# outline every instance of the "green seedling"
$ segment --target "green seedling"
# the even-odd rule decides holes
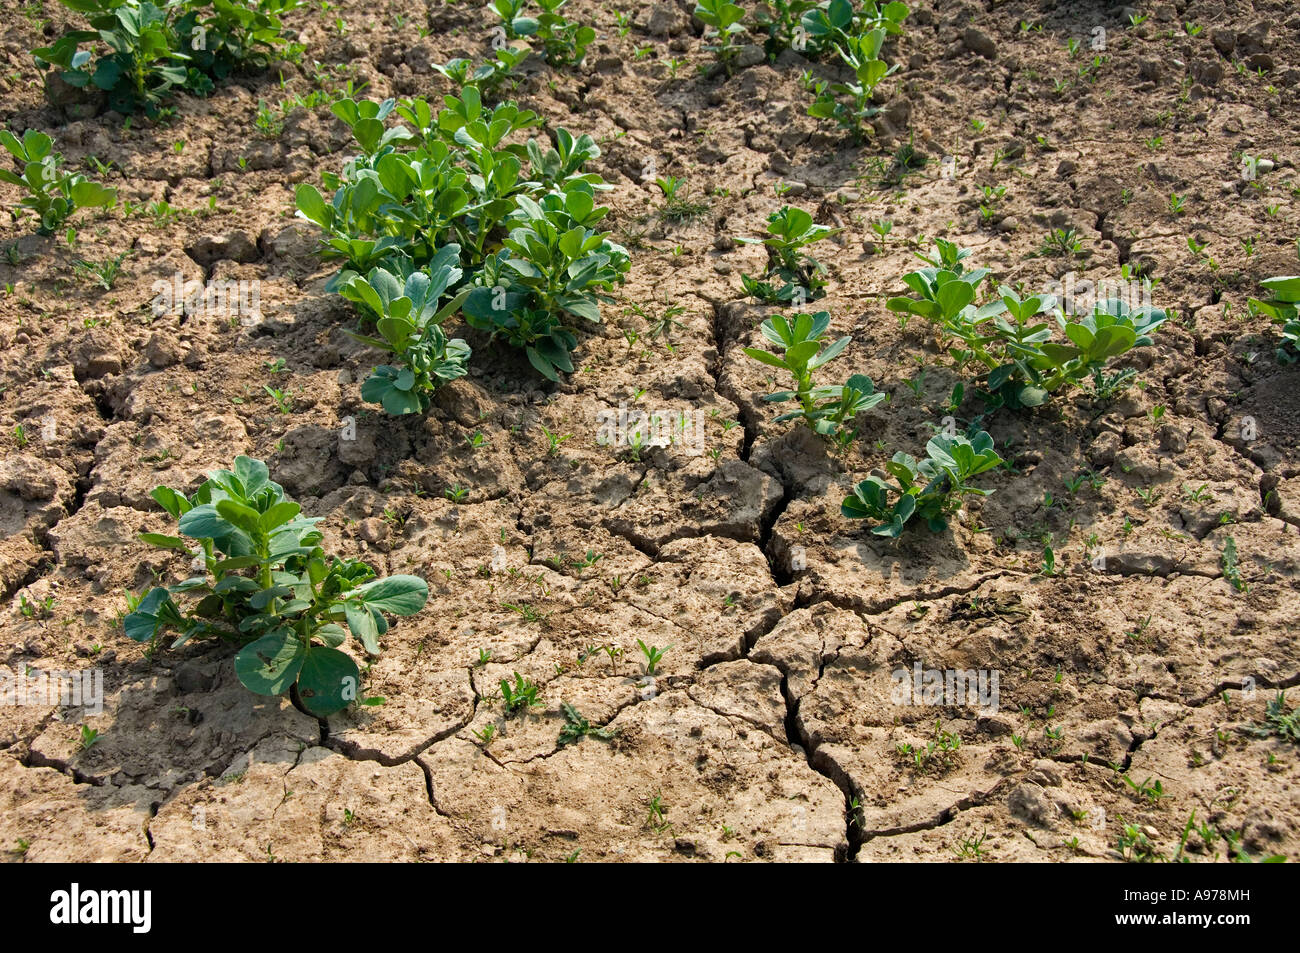
[[[638,638],[637,643],[645,658],[645,671],[647,675],[655,676],[658,665],[665,655],[674,646],[670,645],[661,648],[653,646],[647,646],[644,641]]]
[[[78,174],[62,170],[64,159],[62,155],[53,151],[54,139],[34,129],[27,130],[21,140],[7,129],[0,129],[0,142],[21,166],[21,173],[0,167],[0,180],[23,189],[26,193],[16,208],[35,214],[38,221],[38,234],[51,235],[80,208],[109,208],[117,203],[116,191],[95,183]],[[10,212],[16,220],[18,214]]]
[[[743,353],[763,364],[787,371],[792,377],[796,388],[767,395],[764,399],[771,402],[797,401],[801,409],[777,416],[776,423],[801,418],[817,434],[834,437],[858,414],[875,406],[885,399],[885,394],[875,392],[872,380],[864,375],[853,375],[844,386],[813,386],[813,372],[839,355],[851,340],[849,336],[842,337],[822,348],[831,319],[828,312],[813,314],[799,314],[790,319],[778,315],[764,321],[760,328],[762,335],[781,353],[746,347]]]
[[[743,21],[745,13],[744,9],[728,0],[699,0],[693,12],[695,17],[706,25],[704,50],[714,53],[729,76],[734,70],[734,61],[739,52],[741,37],[746,33]]]
[[[299,505],[289,500],[262,462],[240,455],[231,470],[217,470],[191,497],[162,486],[150,494],[178,523],[178,536],[147,533],[140,538],[152,545],[181,553],[192,560],[195,574],[175,585],[150,589],[123,622],[128,637],[151,646],[164,631],[178,632],[173,649],[194,638],[218,638],[242,645],[233,662],[238,679],[255,694],[280,695],[290,691],[305,710],[320,717],[334,713],[357,698],[360,673],[355,661],[339,649],[350,631],[370,656],[380,653],[379,639],[388,629],[385,612],[405,617],[420,611],[427,599],[427,583],[415,576],[397,575],[379,579],[365,562],[325,556],[318,518],[303,518]]]
[[[574,706],[567,702],[562,702],[561,707],[565,719],[565,723],[560,732],[558,742],[561,747],[578,741],[587,736],[595,737],[600,740],[611,740],[617,734],[616,730],[592,725]]]
[[[505,708],[507,714],[513,714],[526,713],[538,704],[537,698],[539,689],[536,683],[514,671],[514,685],[507,679],[501,679],[499,684]]]
[[[825,267],[805,251],[808,247],[837,233],[839,229],[814,223],[812,214],[795,207],[785,206],[768,216],[767,237],[761,239],[738,237],[738,242],[764,245],[769,258],[766,272],[758,279],[742,274],[742,281],[748,294],[758,294],[764,300],[801,303],[816,297],[825,284]]]
[[[1271,293],[1268,299],[1248,298],[1248,308],[1253,315],[1262,315],[1281,325],[1282,345],[1277,352],[1279,362],[1290,364],[1297,360],[1295,353],[1300,347],[1300,276],[1275,276],[1261,281],[1261,285]]]
[[[461,249],[453,244],[442,247],[423,271],[414,272],[404,280],[381,268],[375,268],[364,278],[355,274],[340,289],[341,295],[359,304],[374,321],[379,337],[350,333],[355,339],[396,356],[402,363],[377,367],[362,385],[362,399],[380,404],[389,415],[426,412],[438,385],[465,375],[470,348],[462,339],[448,339],[440,324],[444,319],[458,310],[469,293],[468,288],[440,306],[442,296],[463,274],[455,264]]]
[[[622,280],[630,264],[626,250],[586,224],[598,219],[590,185],[582,180],[568,182],[566,193],[552,192],[537,201],[518,195],[519,223],[502,242],[504,249],[485,266],[485,276],[495,280],[473,290],[464,301],[464,312],[469,325],[523,348],[531,365],[549,380],[557,381],[559,372],[572,373],[571,353],[578,341],[567,321],[575,316],[594,323],[601,321],[600,303],[611,301],[607,293]]]
[[[1254,725],[1247,731],[1257,737],[1275,736],[1281,740],[1300,745],[1300,707],[1288,709],[1285,692],[1279,690],[1276,695],[1265,703],[1265,723],[1261,725]]]
[[[217,82],[237,70],[264,69],[276,54],[287,50],[280,15],[296,8],[300,0],[256,0],[239,4],[216,0],[167,0],[158,6],[148,0],[61,0],[65,6],[85,16],[91,29],[68,30],[50,46],[32,50],[39,68],[59,68],[61,81],[78,88],[94,87],[105,92],[110,108],[125,114],[141,112],[153,120],[171,114],[165,104],[176,90],[206,97]]]
[[[856,485],[852,495],[842,502],[841,513],[851,519],[869,519],[882,521],[870,531],[876,535],[897,538],[913,515],[924,519],[932,532],[942,532],[966,495],[988,495],[989,491],[972,486],[969,481],[979,474],[995,468],[1004,462],[993,448],[993,439],[981,430],[973,438],[939,433],[927,443],[927,458],[921,462],[903,452],[896,453],[885,468],[898,482],[892,485],[885,477],[874,475]]]
[[[1238,564],[1238,554],[1234,537],[1228,536],[1225,540],[1221,554],[1220,563],[1224,578],[1239,592],[1244,593],[1248,591],[1249,587],[1240,572]]]
[[[875,29],[864,34],[846,37],[843,41],[834,44],[834,48],[844,66],[853,74],[854,80],[847,82],[829,82],[810,78],[806,85],[815,98],[807,109],[808,115],[818,118],[831,119],[848,132],[854,143],[860,143],[866,138],[869,130],[869,121],[882,111],[871,101],[880,83],[898,69],[897,65],[887,65],[880,55],[887,35],[885,29]]]

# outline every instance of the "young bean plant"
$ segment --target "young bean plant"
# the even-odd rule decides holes
[[[1252,313],[1264,315],[1280,325],[1283,344],[1276,352],[1280,363],[1294,363],[1297,359],[1293,351],[1300,348],[1300,276],[1276,276],[1261,280],[1261,285],[1270,292],[1270,297],[1264,300],[1253,298],[1248,299],[1248,306]],[[1291,345],[1292,352],[1286,350],[1286,344]]]
[[[737,237],[738,242],[763,245],[767,250],[768,264],[764,274],[757,279],[742,273],[742,283],[746,292],[768,302],[801,302],[819,297],[825,285],[825,266],[805,251],[808,246],[836,234],[840,230],[815,223],[811,214],[797,207],[785,206],[768,216],[767,238]]]
[[[1136,347],[1151,345],[1151,334],[1168,318],[1164,311],[1145,305],[1134,309],[1118,298],[1097,302],[1089,315],[1069,321],[1053,295],[1032,295],[1024,299],[1009,287],[1000,287],[998,297],[977,306],[978,291],[990,272],[986,269],[967,269],[963,262],[969,253],[940,239],[938,257],[931,266],[903,276],[914,296],[890,298],[886,305],[891,311],[922,315],[934,323],[948,346],[948,353],[959,369],[972,364],[978,368],[987,410],[1005,406],[1013,409],[1042,405],[1054,392],[1101,378],[1112,361]],[[1112,390],[1132,373],[1122,372],[1107,384]],[[1058,329],[1065,340],[1056,339]],[[1051,320],[1039,319],[1049,313]]]
[[[339,649],[350,632],[372,656],[380,651],[379,638],[389,629],[384,613],[408,617],[425,606],[428,585],[416,576],[396,575],[380,579],[364,561],[326,556],[316,518],[302,517],[299,505],[287,498],[282,486],[270,480],[266,463],[240,455],[230,470],[215,470],[191,497],[163,486],[150,494],[178,523],[178,535],[147,533],[140,538],[155,546],[176,551],[193,560],[191,577],[171,586],[151,588],[124,619],[125,634],[136,641],[153,644],[165,631],[178,633],[173,649],[194,638],[216,638],[241,646],[234,659],[235,675],[256,694],[279,695],[289,692],[302,709],[321,717],[337,712],[357,698],[360,673],[353,658]]]
[[[864,375],[853,375],[844,386],[813,386],[813,372],[838,356],[852,339],[848,336],[841,337],[823,348],[830,318],[828,311],[811,314],[799,314],[790,319],[777,315],[766,320],[760,327],[761,333],[780,353],[754,348],[744,348],[745,355],[764,364],[789,372],[794,382],[794,389],[768,395],[763,399],[773,402],[798,401],[800,409],[777,416],[775,423],[801,418],[816,434],[838,438],[842,427],[853,420],[857,413],[867,410],[884,400],[886,395],[875,392],[872,380]]]
[[[924,519],[932,532],[942,532],[966,495],[986,495],[990,492],[970,485],[972,478],[1001,464],[1002,460],[994,448],[992,438],[982,430],[971,437],[939,433],[927,443],[927,458],[920,461],[900,451],[884,467],[897,482],[891,484],[885,476],[873,474],[855,486],[852,494],[843,501],[841,511],[848,518],[880,521],[870,532],[896,539],[913,516]]]
[[[61,79],[73,87],[98,89],[106,92],[110,108],[123,113],[141,112],[153,119],[163,115],[164,105],[176,89],[205,97],[218,82],[236,70],[263,69],[283,46],[281,15],[297,7],[300,0],[251,0],[247,3],[235,3],[230,0],[166,0],[159,5],[145,0],[60,0],[66,7],[85,16],[91,29],[70,29],[49,46],[32,50],[38,66],[44,68],[59,67]]]
[[[706,51],[714,53],[728,74],[732,75],[735,60],[740,50],[740,39],[745,33],[743,22],[745,12],[743,8],[726,0],[699,0],[693,12],[695,17],[706,25],[705,39],[709,42],[703,47]]]
[[[91,181],[79,174],[62,170],[64,157],[53,150],[53,140],[48,135],[33,129],[27,130],[21,140],[8,130],[0,128],[0,142],[21,166],[21,173],[0,168],[0,180],[24,189],[26,193],[16,208],[34,213],[38,220],[38,233],[45,235],[52,234],[80,208],[109,208],[117,203],[116,191]],[[16,220],[17,212],[10,212]]]
[[[404,277],[443,261],[460,268],[444,290],[460,301],[468,324],[523,349],[534,368],[551,380],[572,369],[570,354],[578,340],[573,318],[598,323],[610,289],[622,282],[630,264],[627,252],[596,227],[609,210],[597,204],[595,195],[608,188],[600,176],[582,168],[601,153],[592,137],[557,129],[553,144],[544,140],[512,141],[515,135],[541,123],[537,114],[507,102],[487,107],[477,86],[465,85],[458,96],[444,96],[445,108],[436,111],[422,99],[383,102],[340,100],[331,108],[349,127],[362,152],[345,165],[341,174],[322,177],[335,194],[328,202],[315,187],[303,183],[296,192],[299,214],[323,229],[322,257],[342,264],[326,290],[360,289],[356,278],[378,270]],[[411,380],[399,370],[380,371],[388,394],[400,380],[404,394],[391,398],[409,406],[409,393],[422,392],[461,365],[468,351],[459,341],[444,341],[438,320],[420,326],[428,338],[403,338],[427,354],[428,380]],[[497,10],[519,21],[515,6]]]
[[[435,389],[442,383],[464,376],[471,350],[462,339],[448,339],[440,324],[449,315],[457,312],[469,291],[468,287],[440,308],[439,303],[448,286],[458,281],[463,273],[456,265],[460,250],[455,244],[444,246],[424,270],[413,273],[404,280],[381,268],[374,268],[364,279],[357,274],[340,291],[344,297],[355,302],[373,317],[378,337],[349,332],[357,339],[396,356],[399,366],[378,366],[360,388],[363,399],[381,404],[387,413],[397,415],[427,411]]]
[[[842,44],[837,43],[834,47],[843,64],[853,73],[854,81],[838,82],[810,79],[808,86],[815,98],[807,110],[808,115],[818,118],[832,119],[848,132],[854,143],[861,143],[868,135],[868,121],[880,113],[881,108],[872,104],[872,98],[880,82],[897,70],[897,65],[889,66],[880,56],[887,33],[881,28],[862,35],[849,37]]]

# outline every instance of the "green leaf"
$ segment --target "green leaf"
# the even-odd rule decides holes
[[[185,496],[170,488],[164,486],[160,486],[151,491],[150,495],[167,512],[174,518],[178,518],[184,513],[188,511],[193,507]]]
[[[288,690],[298,676],[306,657],[305,645],[289,630],[278,630],[268,634],[244,647],[235,657],[235,669],[240,682],[256,694],[279,695]]]
[[[137,642],[146,642],[151,640],[161,626],[160,614],[163,606],[171,600],[170,593],[164,588],[152,588],[138,604],[136,610],[127,615],[123,620],[124,631],[127,636]]]
[[[263,534],[261,519],[261,515],[258,511],[232,500],[226,499],[218,501],[215,505],[216,512],[222,518],[234,526],[255,537]]]
[[[300,514],[301,508],[299,504],[289,501],[282,501],[272,506],[260,516],[259,523],[262,530],[267,533],[288,522]]]
[[[303,183],[298,186],[295,195],[297,207],[306,219],[325,228],[330,219],[326,204],[319,192],[315,187],[309,184]]]
[[[233,472],[240,481],[248,498],[253,496],[269,484],[269,471],[267,465],[262,461],[241,455],[235,458]]]
[[[214,504],[203,504],[192,509],[182,515],[178,524],[179,531],[185,535],[197,539],[219,539],[229,535],[235,528],[218,514]]]
[[[401,616],[409,616],[419,611],[426,603],[428,596],[428,587],[424,580],[412,575],[396,575],[364,584],[356,590],[365,604],[379,610]]]
[[[188,551],[188,546],[181,538],[153,533],[142,533],[139,538],[143,541],[159,548],[174,549],[184,551]]]
[[[785,370],[789,369],[785,361],[779,357],[769,352],[753,348],[744,348],[743,353],[752,358],[764,364]]]
[[[376,656],[380,651],[378,639],[379,633],[378,627],[373,616],[364,605],[354,604],[349,602],[344,605],[345,616],[349,629],[356,638],[360,640],[368,653]]]
[[[359,681],[359,670],[354,660],[343,652],[331,647],[313,646],[307,650],[297,681],[299,696],[305,708],[314,715],[326,717],[340,710],[356,698]]]
[[[1260,284],[1271,292],[1275,300],[1287,303],[1300,303],[1300,276],[1276,276],[1261,280]]]

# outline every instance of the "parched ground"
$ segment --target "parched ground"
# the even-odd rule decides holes
[[[370,97],[439,96],[450,88],[429,64],[485,53],[496,18],[476,3],[343,2],[290,15],[305,60],[226,84],[161,125],[48,105],[29,53],[73,21],[56,3],[5,1],[1,119],[51,132],[71,164],[112,163],[104,177],[128,205],[74,220],[75,236],[36,237],[27,220],[0,226],[0,592],[3,671],[102,669],[105,711],[0,707],[0,848],[26,860],[955,860],[1118,860],[1124,829],[1171,857],[1193,814],[1253,857],[1300,855],[1300,750],[1262,725],[1267,701],[1300,682],[1295,626],[1300,545],[1300,368],[1276,361],[1277,333],[1245,309],[1260,277],[1297,273],[1300,12],[1286,1],[1137,3],[1140,27],[1117,4],[1078,2],[919,3],[896,45],[876,138],[857,149],[809,116],[796,53],[717,76],[684,4],[572,1],[565,11],[600,31],[583,69],[556,72],[533,58],[514,97],[548,122],[598,139],[614,232],[634,258],[621,299],[583,339],[572,379],[549,386],[517,354],[474,333],[471,375],[445,388],[426,419],[386,419],[358,396],[375,356],[342,332],[354,322],[345,303],[326,293],[312,229],[294,221],[291,190],[344,162],[349,136],[325,107],[288,109],[281,129],[258,129],[257,107],[352,83]],[[366,670],[365,692],[385,702],[320,721],[236,683],[227,647],[196,645],[147,657],[119,628],[126,596],[186,568],[136,538],[168,524],[147,493],[160,483],[188,490],[240,452],[257,456],[323,526],[335,551],[430,580],[429,606],[394,626]],[[945,535],[919,530],[892,544],[839,516],[846,490],[898,450],[920,453],[957,379],[922,320],[902,326],[883,304],[934,236],[958,241],[1008,282],[1035,289],[1065,275],[1115,281],[1125,263],[1158,281],[1152,296],[1172,319],[1133,360],[1139,382],[1112,403],[1077,395],[994,419],[990,430],[1008,461]],[[768,310],[743,299],[739,274],[762,269],[763,251],[731,239],[756,235],[783,200],[844,231],[822,246],[834,332],[854,337],[832,374],[868,373],[891,398],[865,416],[862,438],[844,455],[771,416],[769,375],[742,354]],[[601,413],[620,405],[703,416],[708,454],[661,448],[634,458],[596,442]],[[895,704],[890,673],[916,665],[999,672],[999,710]],[[260,320],[151,315],[155,280],[258,280]],[[687,223],[664,222],[649,165],[708,208]],[[492,692],[516,671],[540,684],[538,709],[508,720]],[[563,702],[617,734],[560,746]],[[1051,228],[1075,228],[1083,247],[1075,259],[1038,255]],[[127,251],[120,278],[106,291],[74,269]],[[1221,860],[1238,848],[1194,830],[1185,840],[1189,857]],[[653,682],[643,678],[636,639],[669,649]],[[944,737],[961,744],[918,765],[897,751]],[[1224,578],[1222,550],[1234,539],[1245,592]],[[685,308],[664,334],[650,334],[669,306]],[[1007,189],[981,213],[982,186]],[[283,413],[264,386],[293,395]],[[1243,180],[1243,155],[1267,160]],[[1039,571],[1050,542],[1057,574]],[[83,723],[100,737],[81,751]],[[1073,495],[1063,481],[1092,474]]]

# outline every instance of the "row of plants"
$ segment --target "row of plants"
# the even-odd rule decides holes
[[[1071,321],[1052,294],[1023,296],[1005,285],[981,301],[981,290],[995,287],[990,270],[968,266],[969,251],[939,238],[934,257],[921,256],[928,266],[902,276],[912,295],[889,298],[886,307],[899,314],[921,316],[931,323],[956,371],[971,374],[970,387],[958,382],[949,403],[955,413],[970,395],[981,401],[980,413],[965,421],[965,433],[944,427],[928,442],[924,460],[899,451],[878,473],[857,484],[840,508],[846,518],[876,520],[872,533],[897,538],[913,516],[922,519],[933,532],[943,531],[965,497],[989,492],[971,484],[972,479],[1004,463],[984,425],[995,411],[1038,407],[1060,392],[1090,384],[1094,395],[1113,395],[1134,377],[1132,368],[1111,371],[1112,362],[1138,347],[1151,345],[1153,333],[1168,319],[1165,311],[1146,305],[1134,309],[1118,298],[1097,302],[1091,313]],[[790,374],[795,388],[767,395],[768,402],[797,401],[800,409],[777,416],[776,422],[800,419],[816,433],[845,448],[858,434],[850,427],[856,415],[886,400],[867,376],[855,375],[844,385],[815,385],[814,372],[841,354],[852,340],[847,335],[829,343],[830,314],[772,316],[759,329],[776,351],[745,347],[746,356]],[[1300,330],[1295,304],[1284,299],[1300,299],[1299,278],[1265,281],[1277,298],[1252,305],[1289,321],[1293,331]]]
[[[90,29],[70,29],[49,46],[31,51],[42,69],[58,68],[60,78],[72,87],[103,90],[110,108],[124,114],[141,113],[153,119],[167,114],[167,103],[177,92],[206,97],[215,83],[236,72],[264,69],[278,53],[294,54],[282,34],[282,15],[298,7],[301,0],[164,0],[160,5],[146,0],[59,0],[64,6],[84,16]]]
[[[813,60],[834,55],[834,67],[852,77],[838,82],[817,77],[809,70],[803,74],[803,85],[814,97],[806,112],[816,118],[834,120],[856,143],[866,139],[870,120],[881,112],[872,102],[879,84],[898,69],[886,63],[882,55],[887,39],[901,35],[910,8],[898,0],[883,4],[869,0],[856,10],[850,0],[768,0],[756,10],[749,26],[745,24],[745,10],[729,0],[698,0],[693,15],[706,25],[705,49],[713,53],[729,76],[751,30],[765,36],[764,49],[771,60],[788,47]]]
[[[534,138],[519,143],[517,134],[541,124],[540,117],[509,102],[487,107],[477,87],[469,84],[437,111],[425,100],[337,101],[332,111],[348,125],[361,151],[337,174],[324,175],[329,201],[311,184],[300,185],[295,196],[299,214],[324,230],[322,257],[341,264],[326,286],[356,304],[366,331],[354,336],[393,355],[394,363],[377,368],[363,387],[363,396],[393,414],[422,412],[441,383],[464,375],[471,348],[462,340],[448,338],[441,324],[460,310],[469,326],[522,349],[532,366],[549,381],[573,370],[571,353],[578,343],[576,321],[599,323],[602,304],[630,267],[628,252],[596,227],[609,211],[596,200],[607,184],[583,166],[601,153],[593,138],[557,129],[554,144]]]
[[[550,65],[558,67],[581,64],[585,58],[587,49],[596,38],[596,31],[590,26],[566,19],[561,12],[568,0],[534,0],[538,12],[536,16],[528,15],[534,4],[528,0],[492,0],[490,5],[501,21],[500,29],[506,40],[528,40],[535,38],[540,45],[542,54]],[[494,46],[502,47],[506,45],[497,41]]]

